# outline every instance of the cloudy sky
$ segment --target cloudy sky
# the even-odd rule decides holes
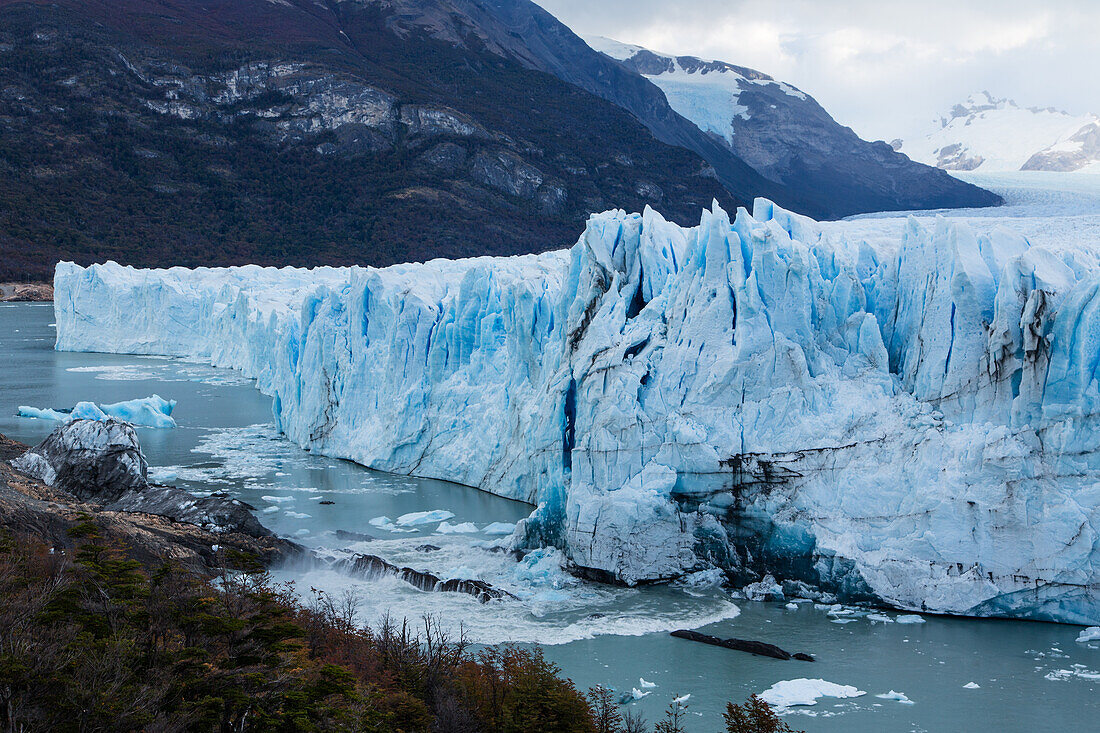
[[[1100,112],[1100,0],[770,0],[535,0],[581,35],[602,35],[664,52],[713,58],[753,67],[786,81],[811,94],[840,121],[867,138],[888,140],[912,134],[973,92],[987,90],[999,97],[1011,97],[1024,106],[1056,107],[1073,113]]]

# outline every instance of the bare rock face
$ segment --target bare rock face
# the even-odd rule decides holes
[[[11,462],[14,467],[27,474],[82,500],[114,501],[131,491],[142,491],[148,487],[148,464],[141,450],[134,428],[127,423],[114,420],[102,421],[76,420],[59,427],[37,446]]]
[[[107,511],[152,514],[200,527],[215,534],[239,533],[252,537],[267,537],[272,535],[252,514],[245,503],[223,496],[196,497],[181,489],[169,486],[151,485],[147,478],[148,465],[132,425],[116,420],[100,421],[76,420],[59,427],[37,446],[11,462],[14,468],[80,500],[99,504]]]

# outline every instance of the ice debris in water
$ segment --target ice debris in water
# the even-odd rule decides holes
[[[647,681],[643,678],[639,678],[639,684],[642,689],[649,689],[656,688],[658,684],[651,682]]]
[[[1087,628],[1080,632],[1076,640],[1079,643],[1083,643],[1100,640],[1100,626],[1095,626]]]
[[[440,534],[467,534],[476,533],[479,531],[476,525],[472,522],[468,522],[456,524],[452,524],[447,521],[442,521],[435,531]]]
[[[215,268],[142,271],[122,266],[59,264],[55,274],[58,349],[191,356],[240,371],[272,398],[275,426],[302,447],[387,471],[450,480],[538,506],[514,531],[518,548],[553,543],[576,566],[627,584],[677,577],[698,567],[701,557],[738,556],[730,544],[766,541],[777,562],[805,564],[831,586],[859,588],[896,607],[981,616],[1013,616],[1090,623],[1100,620],[1100,543],[1089,519],[1100,507],[1100,399],[1095,377],[1100,261],[1067,216],[1048,246],[1029,242],[1016,219],[873,219],[818,223],[761,199],[732,217],[715,204],[691,229],[668,222],[655,211],[594,214],[573,249],[509,258],[476,258],[374,268]],[[756,537],[730,536],[724,521],[732,508],[752,518]]]
[[[113,418],[138,426],[158,428],[174,428],[178,423],[170,416],[177,404],[175,400],[166,400],[157,395],[150,397],[109,404],[99,404],[85,401],[77,403],[71,411],[64,411],[23,406],[18,407],[18,416],[67,422],[80,419],[102,421]]]
[[[416,529],[398,527],[389,516],[381,516],[370,519],[368,524],[393,533],[407,533],[416,532]]]
[[[890,690],[889,692],[876,695],[877,698],[887,700],[892,700],[904,704],[914,704],[912,700],[911,700],[903,693]]]
[[[448,510],[434,510],[408,513],[404,514],[397,518],[396,524],[401,527],[438,523],[452,518],[456,515]]]
[[[263,500],[272,503],[281,503],[294,502],[296,497],[290,496],[284,496],[264,495],[260,497]]]
[[[900,615],[894,618],[894,622],[901,624],[921,624],[925,623],[925,619],[922,616],[914,614],[910,614],[906,615]]]
[[[799,678],[777,682],[767,690],[760,694],[760,698],[772,706],[778,708],[785,708],[795,706],[811,706],[816,704],[818,699],[822,697],[845,698],[861,697],[867,693],[852,686],[842,685],[818,679]]]
[[[962,686],[965,689],[980,689],[980,685],[974,682],[969,682]]]
[[[673,703],[677,705],[684,705],[691,697],[690,693],[674,699]]]
[[[633,700],[639,700],[653,693],[649,691],[642,691],[637,688],[632,688],[631,696]]]
[[[515,523],[497,522],[493,522],[485,527],[482,531],[485,534],[491,536],[502,536],[511,535],[515,529]]]

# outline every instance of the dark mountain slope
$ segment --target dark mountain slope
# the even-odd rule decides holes
[[[666,66],[678,60],[644,51],[620,63],[596,51],[546,11],[528,0],[360,0],[394,11],[394,26],[404,29],[420,29],[456,44],[473,37],[493,52],[512,57],[531,68],[543,70],[610,101],[634,114],[662,141],[696,151],[714,167],[725,187],[737,197],[766,196],[785,206],[823,220],[871,211],[990,206],[1002,203],[998,196],[896,154],[887,144],[862,141],[851,129],[840,126],[814,100],[787,96],[778,85],[750,85],[741,98],[755,111],[750,119],[737,119],[745,134],[732,146],[706,133],[672,109],[660,88],[642,75],[655,74],[654,64]],[[702,73],[729,70],[765,78],[764,74],[728,64],[711,64],[689,56],[677,59]]]
[[[65,0],[47,2],[0,0],[0,279],[47,278],[58,258],[86,263],[111,258],[136,265],[275,264],[388,264],[404,260],[537,251],[572,244],[588,212],[616,206],[637,210],[649,203],[681,222],[697,221],[698,211],[716,197],[727,207],[748,201],[723,191],[712,170],[696,153],[661,143],[627,111],[491,48],[466,32],[460,45],[396,23],[392,10],[372,3],[299,0]]]

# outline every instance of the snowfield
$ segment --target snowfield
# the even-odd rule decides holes
[[[907,610],[1100,624],[1097,563],[1100,558],[1100,215],[1064,192],[1058,206],[1028,203],[1048,194],[1021,184],[1000,216],[958,211],[945,218],[890,216],[820,224],[758,199],[752,212],[704,211],[699,227],[682,229],[653,212],[596,214],[573,249],[536,256],[432,262],[385,268],[136,270],[111,263],[84,268],[63,262],[56,271],[57,349],[188,356],[241,370],[272,396],[276,426],[300,446],[386,471],[450,480],[529,502],[537,509],[514,529],[513,542],[522,547],[556,546],[587,575],[634,584],[722,566],[749,581],[766,573],[816,584],[849,599],[876,599]]]

